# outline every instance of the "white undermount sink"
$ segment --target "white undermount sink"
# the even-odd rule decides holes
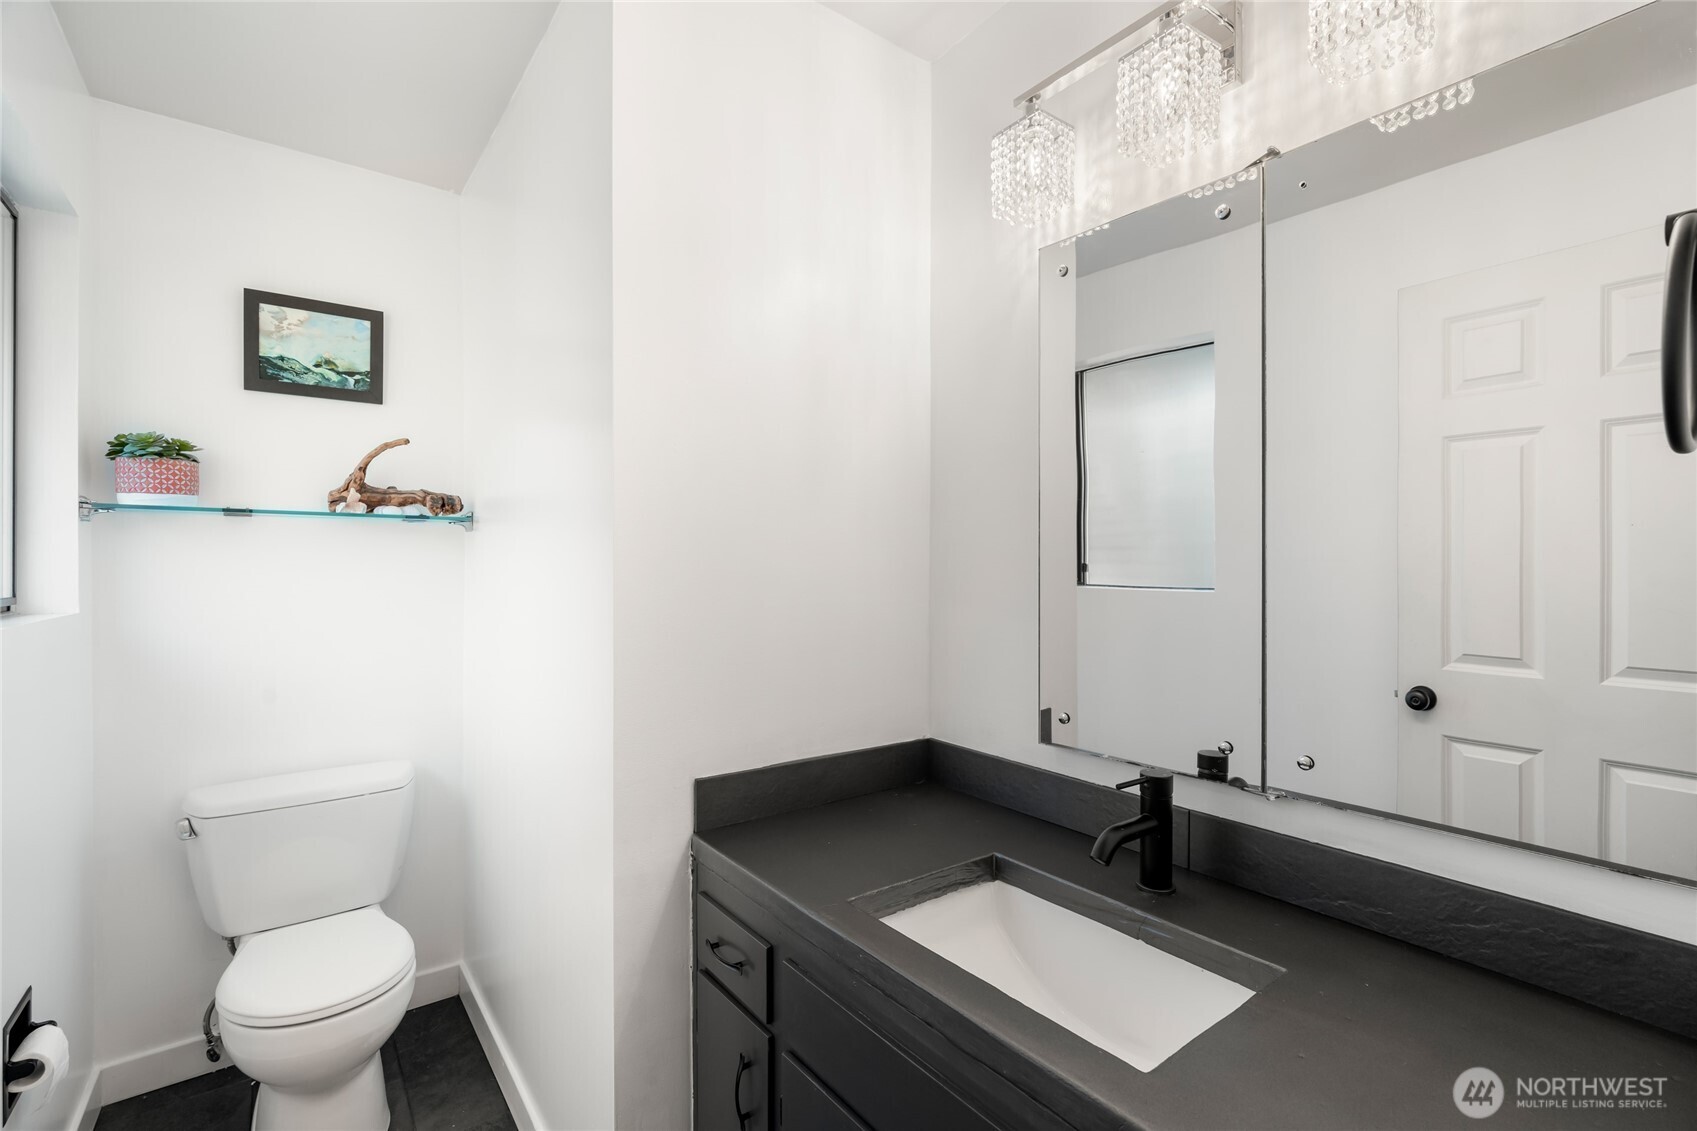
[[[952,891],[885,916],[882,922],[1084,1039],[1144,1072],[1152,1069],[1255,995],[1253,989],[996,878]]]

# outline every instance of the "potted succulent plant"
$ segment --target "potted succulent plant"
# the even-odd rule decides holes
[[[109,442],[106,456],[115,463],[116,494],[117,502],[135,504],[194,505],[198,502],[199,474],[198,459],[193,453],[201,450],[193,443],[156,432],[119,433]]]

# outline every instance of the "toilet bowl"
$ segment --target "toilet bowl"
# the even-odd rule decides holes
[[[208,926],[236,944],[234,956],[218,983],[214,1001],[223,1043],[231,1062],[259,1083],[253,1131],[385,1131],[390,1120],[379,1049],[397,1027],[410,1001],[417,966],[413,939],[380,909],[399,879],[411,822],[413,771],[409,762],[386,762],[237,782],[195,790],[186,799],[177,834],[185,843],[195,891]]]
[[[388,1126],[389,1114],[379,1052],[400,1021],[410,1000],[415,974],[414,944],[406,931],[374,906],[247,936],[239,941],[236,956],[222,977],[215,997],[225,1049],[236,1066],[260,1084],[254,1119],[255,1131],[310,1129],[379,1130]]]

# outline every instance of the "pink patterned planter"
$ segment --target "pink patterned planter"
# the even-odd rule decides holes
[[[114,460],[117,502],[135,504],[194,505],[198,502],[199,478],[199,463],[189,460],[148,457],[121,457]]]

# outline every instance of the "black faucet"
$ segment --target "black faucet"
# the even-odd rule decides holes
[[[1091,850],[1091,857],[1104,866],[1108,865],[1117,851],[1128,841],[1141,839],[1139,887],[1152,893],[1171,893],[1174,889],[1172,875],[1172,812],[1173,774],[1169,770],[1149,769],[1143,776],[1114,786],[1121,791],[1135,785],[1141,786],[1141,812],[1139,816],[1110,826],[1100,834]]]

